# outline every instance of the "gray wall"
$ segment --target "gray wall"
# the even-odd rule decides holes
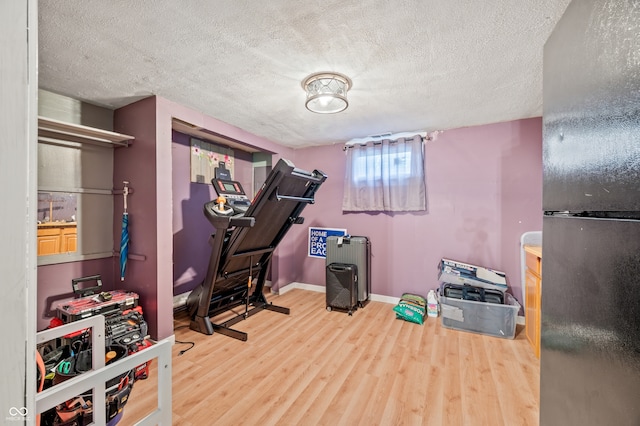
[[[0,114],[0,180],[3,184],[3,211],[0,226],[4,243],[0,248],[0,269],[2,284],[0,334],[2,338],[0,349],[0,423],[7,424],[33,423],[35,407],[35,316],[36,260],[35,252],[36,194],[36,165],[37,65],[37,2],[33,0],[22,2],[0,2],[0,64],[2,76],[0,80],[0,98],[2,102]],[[16,415],[16,409],[24,413],[25,408],[29,411],[24,415]]]
[[[77,124],[105,130],[113,131],[113,111],[106,108],[97,106],[71,98],[41,89],[38,92],[38,115],[68,123]]]

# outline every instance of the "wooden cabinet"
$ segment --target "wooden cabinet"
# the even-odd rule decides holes
[[[72,222],[62,223],[52,222],[38,225],[37,244],[38,255],[50,255],[62,253],[75,252],[77,249],[77,224]]]
[[[526,259],[525,286],[525,334],[533,348],[536,357],[540,358],[540,338],[541,316],[541,283],[542,255],[540,246],[526,245],[524,247]]]
[[[62,253],[71,252],[75,252],[77,249],[77,228],[75,225],[71,227],[65,227],[61,229],[61,246],[60,250]]]
[[[48,255],[55,254],[59,253],[60,239],[60,234],[59,229],[46,227],[42,228],[39,227],[37,237],[37,249],[38,255]]]

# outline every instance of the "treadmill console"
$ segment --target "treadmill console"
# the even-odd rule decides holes
[[[217,202],[216,207],[212,210],[217,214],[223,216],[245,214],[251,203],[249,199],[246,195],[240,183],[236,181],[214,178],[212,181],[213,186],[218,196],[219,201],[221,197],[225,199],[224,203]]]

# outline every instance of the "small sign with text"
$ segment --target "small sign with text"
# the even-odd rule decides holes
[[[308,257],[326,258],[326,249],[327,237],[332,236],[342,236],[346,235],[346,229],[320,228],[309,227],[308,250]]]

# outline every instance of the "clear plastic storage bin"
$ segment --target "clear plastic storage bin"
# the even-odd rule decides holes
[[[517,314],[520,309],[520,305],[516,299],[509,293],[505,293],[505,304],[498,304],[472,301],[440,296],[442,324],[445,328],[484,334],[496,337],[512,339],[515,337],[515,331],[517,319]]]

